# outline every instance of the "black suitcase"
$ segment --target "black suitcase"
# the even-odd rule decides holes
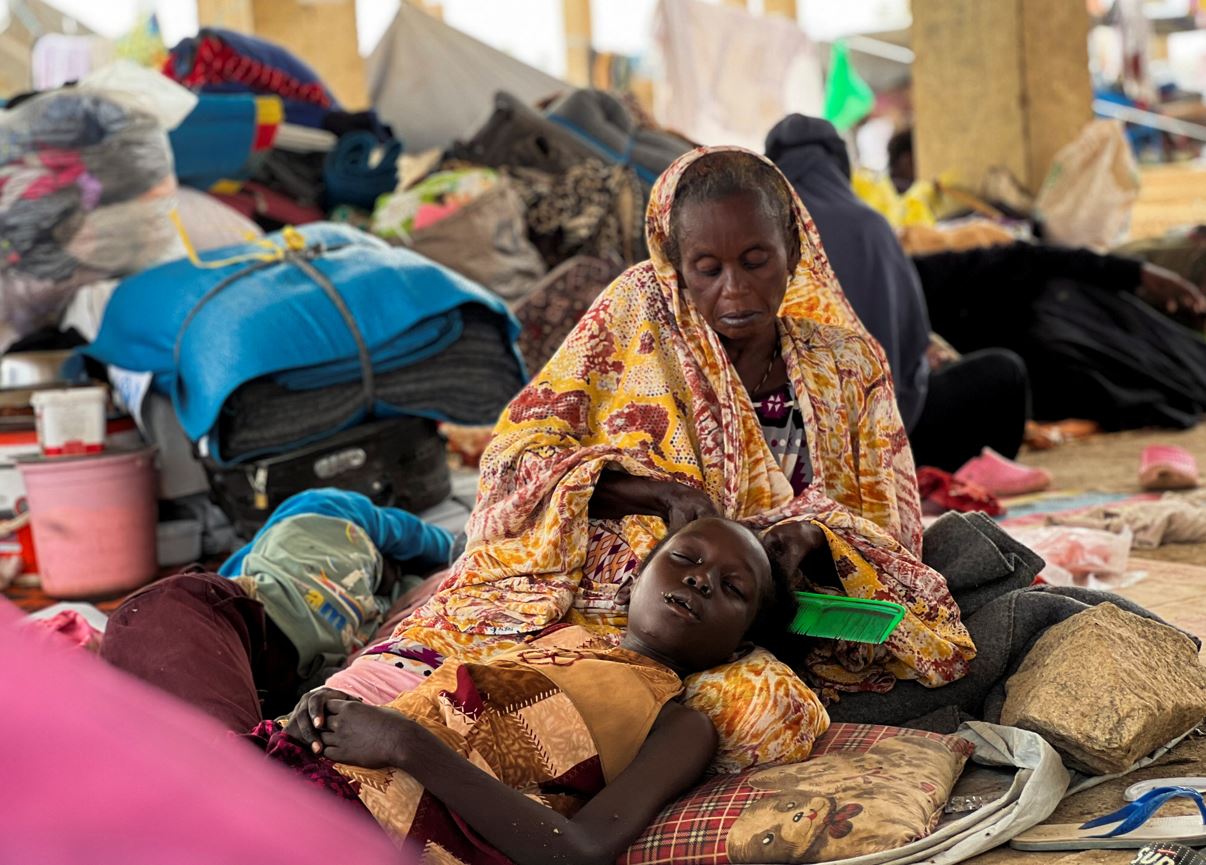
[[[403,417],[358,426],[318,443],[294,451],[231,467],[221,467],[206,459],[205,464],[213,498],[230,519],[239,537],[250,539],[284,500],[308,489],[331,487],[362,493],[378,505],[397,507],[414,513],[436,505],[451,495],[451,478],[443,443],[435,422],[425,418]]]

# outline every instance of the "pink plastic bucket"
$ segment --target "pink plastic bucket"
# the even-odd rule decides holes
[[[59,458],[18,463],[26,487],[43,591],[57,598],[76,598],[117,594],[147,584],[157,573],[156,536],[157,513],[153,449],[72,459]]]

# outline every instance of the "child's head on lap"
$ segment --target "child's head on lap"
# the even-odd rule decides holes
[[[755,533],[738,523],[719,518],[707,518],[694,521],[662,541],[646,559],[632,591],[625,644],[685,674],[711,668],[733,660],[747,643],[758,643],[784,632],[796,611],[796,603],[787,580],[770,559]]]

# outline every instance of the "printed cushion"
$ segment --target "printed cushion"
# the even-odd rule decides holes
[[[829,717],[818,697],[788,666],[763,649],[756,649],[738,661],[686,678],[684,703],[711,718],[718,733],[719,745],[710,768],[711,772],[723,774],[737,773],[758,766],[765,767],[805,761],[811,753],[814,743],[829,727]]]
[[[895,849],[928,834],[937,823],[946,800],[973,748],[964,738],[898,728],[836,723],[816,744],[813,757],[806,762],[715,777],[667,807],[619,861],[625,865],[761,863],[813,863],[833,861]]]

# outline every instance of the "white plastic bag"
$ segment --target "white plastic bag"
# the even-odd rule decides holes
[[[95,91],[120,100],[130,107],[155,117],[164,130],[174,129],[192,112],[198,101],[198,97],[186,88],[168,78],[156,70],[148,69],[128,60],[119,60],[88,74],[76,85],[81,89]]]
[[[1102,590],[1116,590],[1138,582],[1145,574],[1128,572],[1129,553],[1133,539],[1132,531],[1128,527],[1117,533],[1096,529],[1066,526],[1047,526],[1009,529],[1010,535],[1027,546],[1044,559],[1046,566],[1039,576],[1040,581],[1051,585],[1070,586]]]
[[[1115,120],[1097,120],[1090,123],[1075,140],[1057,153],[1035,203],[1037,217],[1044,225],[1047,239],[1065,246],[1084,246],[1099,250],[1111,248],[1122,240],[1129,226],[1131,211],[1138,196],[1140,185],[1137,165],[1124,132],[1123,123]]]
[[[166,109],[155,82],[142,95],[127,90],[146,77],[119,71],[83,85],[40,94],[0,113],[0,250],[0,352],[25,335],[56,322],[78,288],[103,279],[131,274],[181,254],[182,250],[169,214],[177,201],[172,155],[164,125],[184,110],[184,103],[169,94]],[[117,74],[115,92],[99,86]]]

